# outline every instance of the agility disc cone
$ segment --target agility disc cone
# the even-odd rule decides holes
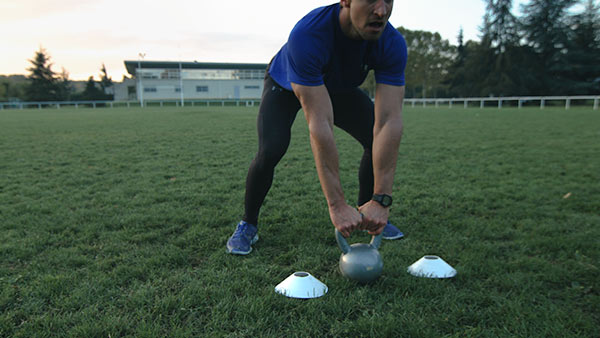
[[[295,272],[275,287],[276,292],[287,297],[305,299],[321,297],[327,293],[328,287],[317,279],[307,272]]]
[[[428,255],[423,257],[413,264],[409,266],[407,271],[413,276],[431,278],[449,278],[454,277],[457,273],[457,271],[440,257],[432,255]]]

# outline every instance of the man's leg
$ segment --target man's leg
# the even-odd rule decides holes
[[[281,88],[269,77],[265,82],[265,86],[257,120],[258,140],[258,151],[250,166],[246,181],[245,208],[244,221],[256,225],[260,208],[271,186],[275,168],[287,150],[291,137],[291,127],[301,106],[294,93]]]
[[[275,167],[286,152],[291,138],[291,127],[300,108],[300,104],[293,92],[288,91],[280,87],[267,75],[264,84],[264,88],[257,121],[258,139],[258,151],[249,168],[246,181],[245,206],[245,211],[243,219],[238,225],[236,230],[227,243],[228,252],[235,254],[248,254],[252,250],[251,245],[258,240],[257,229],[259,211],[271,186]]]
[[[361,144],[364,149],[359,168],[359,191],[357,205],[360,206],[369,201],[372,197],[373,193],[374,181],[372,151],[374,120],[374,105],[372,100],[363,92],[360,89],[356,88],[351,90],[333,94],[331,96],[334,112],[334,124],[343,130],[347,132]],[[388,239],[398,239],[404,237],[404,234],[388,221],[388,223],[384,229],[383,234],[383,238]]]

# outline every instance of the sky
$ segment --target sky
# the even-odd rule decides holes
[[[314,8],[335,3],[335,0],[193,0],[146,1],[132,0],[0,0],[0,74],[28,74],[29,61],[42,46],[50,56],[53,70],[59,74],[65,68],[71,80],[84,80],[93,75],[98,81],[101,65],[105,64],[109,76],[115,81],[120,81],[126,72],[123,61],[143,59],[147,60],[217,62],[267,63],[286,41],[289,33],[297,21]],[[485,3],[481,0],[395,0],[390,21],[394,27],[402,26],[411,30],[424,30],[439,33],[453,44],[457,44],[457,35],[462,26],[465,40],[479,40],[479,30],[485,10]],[[513,13],[518,13],[519,5],[527,1],[515,0]]]

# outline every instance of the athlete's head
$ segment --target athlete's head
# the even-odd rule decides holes
[[[393,5],[393,0],[341,0],[340,22],[343,32],[351,38],[355,39],[370,40],[376,40],[380,37],[384,30],[392,11]]]

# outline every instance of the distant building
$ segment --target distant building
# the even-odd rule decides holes
[[[115,84],[115,101],[142,100],[146,101],[165,100],[180,100],[183,95],[183,100],[204,99],[254,99],[262,97],[263,81],[267,64],[225,63],[182,62],[174,61],[132,61],[126,60],[124,62],[128,73],[132,75],[133,79],[126,79],[121,83]]]

